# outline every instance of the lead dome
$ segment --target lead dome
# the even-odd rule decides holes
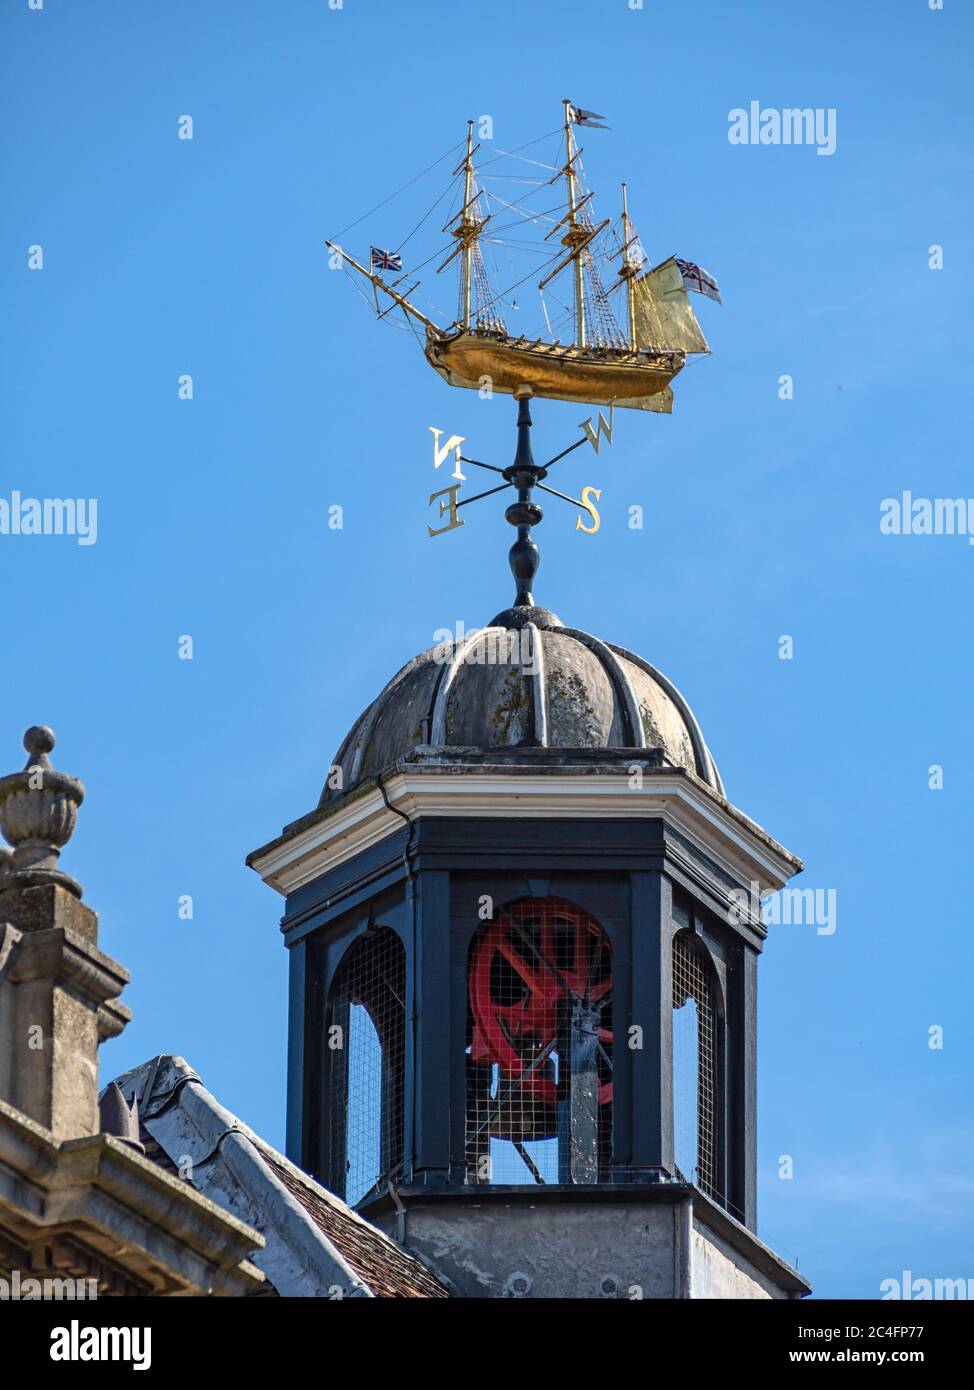
[[[534,762],[561,764],[572,751],[589,760],[593,751],[655,750],[663,765],[683,767],[723,796],[721,778],[693,712],[676,687],[648,662],[624,648],[564,624],[546,609],[514,609],[498,616],[488,626],[426,649],[402,667],[361,715],[340,746],[319,803],[326,805],[419,753],[441,752],[453,763],[490,764],[492,757],[503,764],[519,753]]]

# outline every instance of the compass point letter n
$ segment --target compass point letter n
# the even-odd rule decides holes
[[[441,447],[440,440],[443,431],[435,427],[429,426],[430,431],[434,434],[434,468],[438,469],[452,452],[454,456],[454,470],[451,476],[461,482],[466,480],[460,466],[460,447],[464,441],[464,437],[452,434]]]

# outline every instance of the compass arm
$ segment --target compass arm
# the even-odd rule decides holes
[[[452,487],[431,495],[429,502],[449,493],[450,503],[441,503],[441,516],[449,512],[451,525],[439,529],[427,528],[431,537],[466,524],[457,517],[460,508],[511,488],[516,491],[516,498],[505,509],[505,520],[516,529],[516,538],[509,552],[509,564],[517,587],[513,608],[521,611],[517,616],[522,621],[533,621],[536,605],[532,589],[540,564],[540,552],[531,530],[543,520],[544,511],[532,494],[538,489],[568,503],[580,513],[587,513],[593,524],[585,525],[581,515],[576,520],[576,529],[592,535],[600,529],[600,518],[594,502],[601,498],[601,490],[590,486],[582,489],[581,500],[544,484],[550,467],[586,442],[592,443],[598,453],[597,443],[604,435],[611,444],[611,426],[600,414],[598,434],[591,427],[591,420],[582,424],[585,434],[544,464],[535,463],[530,440],[531,426],[530,397],[526,392],[518,396],[517,447],[514,461],[505,469],[460,454],[463,437],[454,434],[441,448],[440,439],[442,431],[431,427],[435,438],[434,464],[437,468],[449,453],[455,451],[457,470],[452,475],[460,481]],[[458,469],[461,462],[499,474],[505,482],[458,501],[459,486],[466,478]]]
[[[461,507],[501,491],[507,490],[512,484],[508,481],[496,487],[489,489],[481,493],[457,502],[457,510]]]
[[[543,468],[548,469],[556,463],[579,447],[584,443],[588,442],[586,436],[583,437],[556,455],[545,464]]]
[[[577,508],[585,510],[585,504],[555,489],[546,486],[540,482],[536,484],[539,489],[557,497],[570,503]]]
[[[504,470],[499,467],[492,465],[460,455],[460,461],[492,471],[504,475]]]

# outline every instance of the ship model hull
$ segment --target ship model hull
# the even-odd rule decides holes
[[[495,333],[464,330],[447,333],[428,327],[425,354],[430,364],[450,386],[515,395],[529,395],[595,405],[611,405],[668,413],[673,409],[669,383],[686,364],[683,351],[651,352],[612,348],[580,348],[542,341],[526,341]]]

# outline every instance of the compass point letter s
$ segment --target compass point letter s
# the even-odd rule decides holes
[[[581,516],[576,517],[576,529],[588,534],[595,534],[600,528],[600,518],[598,510],[591,499],[594,497],[595,501],[599,501],[601,497],[601,490],[587,485],[581,492],[581,504],[589,514],[594,524],[590,526],[584,525]]]

